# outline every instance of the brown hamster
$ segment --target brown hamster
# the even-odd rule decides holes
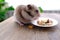
[[[40,13],[38,7],[36,7],[36,6],[32,4],[27,4],[29,5],[20,5],[15,9],[14,13],[15,19],[16,17],[16,22],[17,22],[21,25],[31,23],[31,21],[37,19],[40,15]]]

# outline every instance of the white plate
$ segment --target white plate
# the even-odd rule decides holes
[[[32,21],[32,24],[40,27],[52,27],[57,25],[58,23],[58,21],[52,18],[43,17],[40,17],[36,20]],[[41,19],[48,19],[52,21],[53,22],[52,25],[40,25],[36,22],[39,20],[43,20]]]

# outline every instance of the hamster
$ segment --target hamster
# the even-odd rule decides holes
[[[40,16],[40,13],[38,7],[36,7],[36,6],[32,4],[27,4],[29,5],[20,5],[15,9],[14,14],[14,15],[16,22],[20,24],[21,25],[23,25],[31,23],[31,21],[32,21],[36,19]]]

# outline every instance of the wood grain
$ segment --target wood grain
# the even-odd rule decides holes
[[[51,14],[47,14],[43,13],[42,15],[41,13],[41,17],[50,17],[55,19],[59,21],[59,24],[57,26],[49,28],[45,28],[33,26],[35,27],[33,29],[29,29],[27,26],[21,26],[15,22],[14,17],[10,17],[10,18],[6,20],[1,23],[0,24],[0,40],[60,40],[60,14],[53,13]]]

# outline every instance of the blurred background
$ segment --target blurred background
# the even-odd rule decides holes
[[[33,4],[37,6],[39,7],[37,8],[39,8],[41,13],[60,13],[60,0],[0,0],[0,22],[1,22],[10,17],[14,15],[13,14],[15,9],[18,5],[23,5],[21,4],[25,5],[29,4]]]
[[[13,15],[14,8],[12,7],[14,6],[7,6],[9,5],[8,2],[7,2],[4,0],[0,0],[0,22],[1,22]]]

